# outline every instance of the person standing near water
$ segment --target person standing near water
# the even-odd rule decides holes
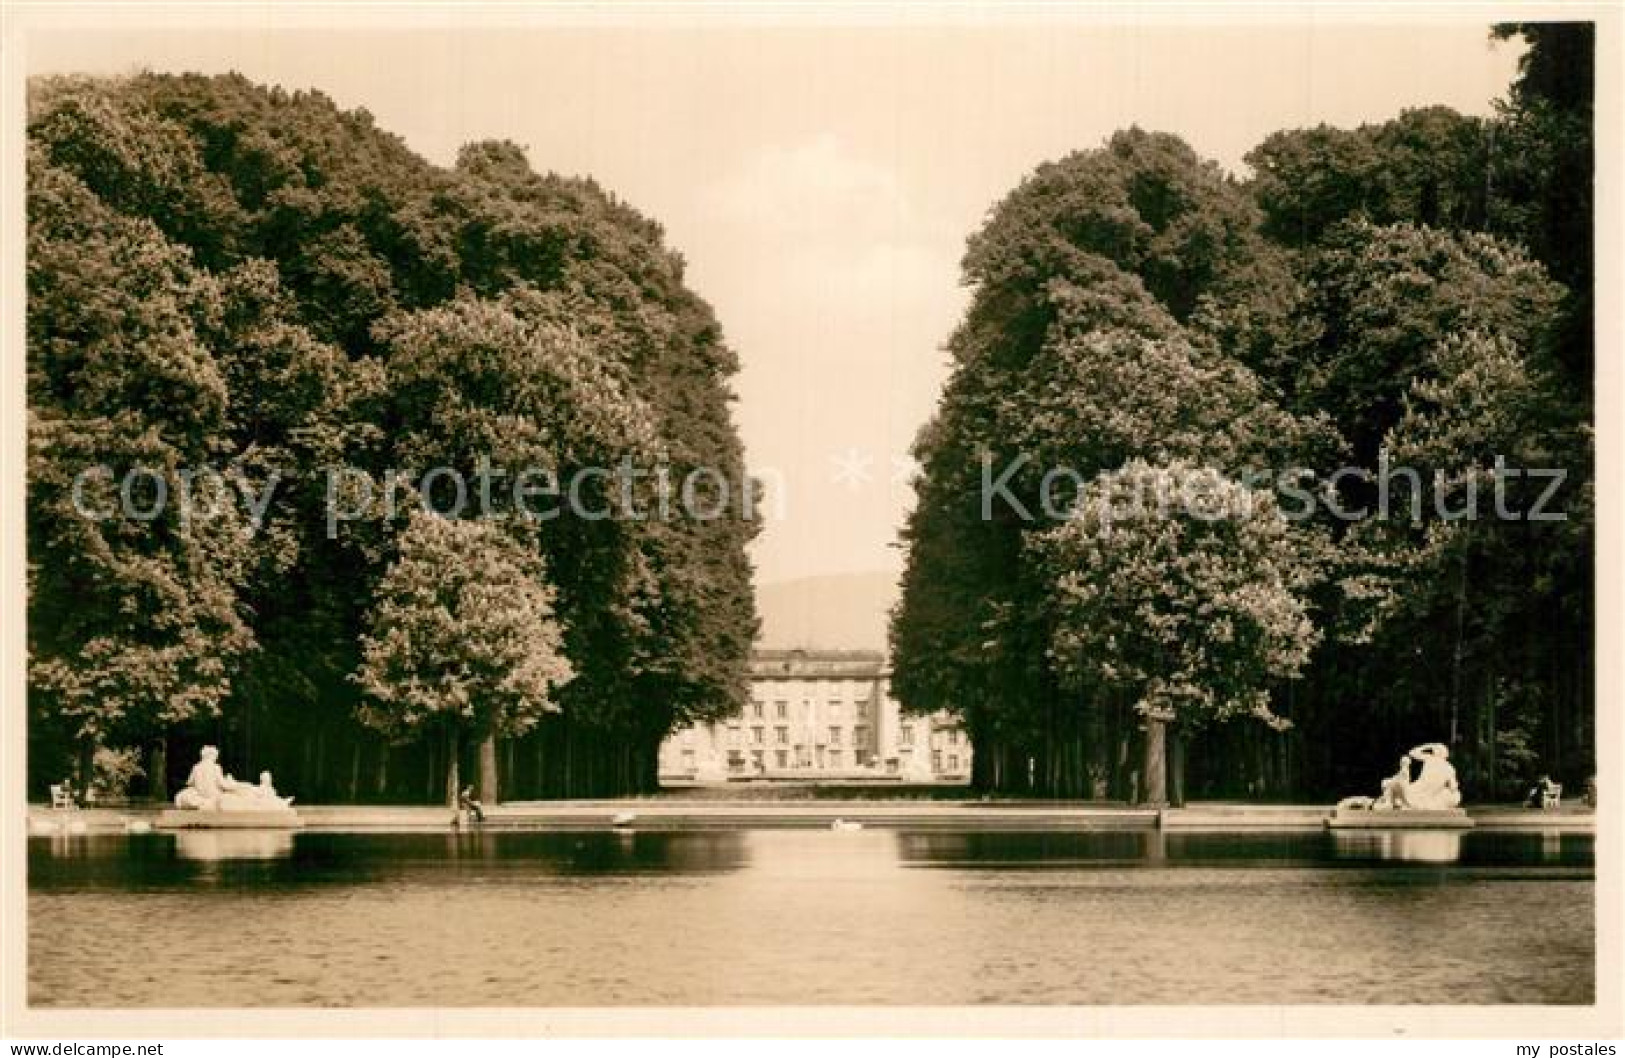
[[[458,799],[459,814],[466,813],[470,816],[472,822],[482,824],[485,820],[482,803],[473,796],[473,786],[466,786],[459,792]]]

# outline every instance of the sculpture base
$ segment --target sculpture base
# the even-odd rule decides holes
[[[165,830],[200,829],[298,829],[305,825],[295,810],[218,811],[171,809],[161,812],[154,824],[156,829]]]
[[[1475,824],[1462,809],[1434,810],[1353,810],[1338,808],[1326,818],[1326,827],[1337,829],[1471,829]]]

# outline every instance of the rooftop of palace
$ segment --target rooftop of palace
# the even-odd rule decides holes
[[[877,650],[848,649],[775,648],[753,650],[750,663],[750,675],[757,678],[792,677],[837,677],[878,678],[885,675],[885,654]]]

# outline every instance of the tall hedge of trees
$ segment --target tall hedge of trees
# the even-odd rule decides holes
[[[319,93],[260,88],[242,77],[45,78],[30,84],[28,129],[29,768],[36,787],[74,771],[86,782],[98,748],[141,747],[153,796],[166,795],[200,743],[219,743],[228,766],[266,768],[303,800],[439,800],[461,757],[481,741],[482,780],[500,771],[503,797],[605,795],[652,789],[658,743],[671,728],[737,709],[755,623],[745,545],[752,533],[729,385],[737,364],[709,307],[684,285],[684,265],[657,225],[588,180],[536,173],[512,143],[471,143],[448,170],[423,161],[361,111],[343,111]],[[576,470],[625,464],[681,481],[695,467],[734,490],[704,508],[719,517],[502,519],[468,527],[424,525],[405,501],[333,522],[333,483],[443,466],[473,483],[484,466],[505,469],[483,513],[515,515],[511,474],[528,468],[567,482]],[[169,501],[201,467],[191,492],[213,491],[212,518]],[[111,510],[125,497],[154,518],[85,518],[75,505]],[[463,718],[437,729],[475,738],[428,737],[427,713]],[[597,509],[616,485],[593,478],[583,498]],[[249,501],[269,496],[260,526]]]
[[[904,535],[909,553],[891,629],[895,691],[910,710],[953,709],[975,744],[974,782],[987,791],[1158,800],[1185,796],[1331,796],[1366,790],[1399,749],[1430,740],[1449,743],[1471,798],[1507,797],[1541,770],[1578,784],[1594,769],[1591,255],[1591,26],[1575,23],[1496,27],[1528,44],[1516,84],[1487,120],[1429,107],[1360,129],[1311,128],[1275,133],[1249,155],[1250,177],[1234,179],[1174,137],[1134,129],[1036,170],[994,208],[963,258],[972,300],[949,345],[953,368],[937,412],[915,445],[924,472]],[[1183,503],[1144,503],[1196,482],[1197,499],[1258,497],[1225,533]],[[1561,521],[1495,517],[1496,494],[1509,512],[1561,511]],[[1350,517],[1388,495],[1389,517]],[[1555,492],[1549,477],[1510,470],[1565,470]],[[1476,497],[1480,519],[1457,517]]]

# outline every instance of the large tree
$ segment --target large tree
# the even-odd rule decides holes
[[[217,282],[151,224],[110,210],[77,179],[30,151],[28,376],[29,566],[30,678],[47,715],[76,746],[83,784],[96,748],[107,743],[151,745],[155,794],[163,796],[164,732],[177,724],[218,714],[244,654],[255,644],[240,595],[256,556],[232,491],[238,472],[214,479],[216,495],[183,495],[181,472],[214,458],[222,450],[228,415],[226,384],[205,340],[221,309]]]
[[[1123,791],[1134,719],[1116,704],[1063,684],[1049,657],[1051,578],[1029,561],[1028,538],[1053,526],[1081,486],[1130,459],[1188,460],[1227,471],[1311,463],[1311,456],[1337,443],[1317,417],[1291,415],[1277,403],[1273,388],[1243,361],[1281,327],[1292,296],[1282,259],[1259,235],[1260,216],[1241,189],[1174,137],[1135,130],[1115,135],[1103,148],[1042,166],[1001,203],[969,244],[964,269],[975,295],[950,345],[955,364],[936,416],[916,445],[924,472],[905,534],[910,549],[892,632],[895,689],[907,708],[958,710],[976,742],[976,781],[991,788],[1096,796]]]
[[[362,640],[363,659],[356,678],[368,695],[361,713],[363,722],[394,739],[410,739],[433,731],[447,742],[445,792],[448,806],[456,806],[460,789],[459,747],[468,734],[483,742],[496,735],[521,736],[556,707],[557,691],[574,675],[562,651],[562,633],[554,613],[555,592],[532,542],[493,521],[455,520],[417,510],[398,542],[398,554],[379,584],[369,626]],[[499,798],[494,754],[481,754],[480,795],[491,804]]]
[[[1534,751],[1577,782],[1591,766],[1590,237],[1558,238],[1590,217],[1590,27],[1542,24],[1502,29],[1530,43],[1508,101],[1488,120],[1427,106],[1361,129],[1284,130],[1249,154],[1253,178],[1238,184],[1171,137],[1132,130],[1036,170],[997,205],[968,243],[963,271],[972,299],[948,346],[954,362],[936,414],[915,445],[924,470],[903,536],[909,550],[892,631],[896,692],[908,708],[960,711],[977,745],[975,782],[989,789],[1125,795],[1132,717],[1056,667],[1050,578],[1027,560],[1054,509],[1133,458],[1212,469],[1239,480],[1251,468],[1339,475],[1302,529],[1321,554],[1325,577],[1310,593],[1322,635],[1299,679],[1276,688],[1278,711],[1295,719],[1291,738],[1262,735],[1260,725],[1208,724],[1192,779],[1203,792],[1335,793],[1385,764],[1393,742],[1454,738],[1468,781],[1507,784],[1502,749],[1525,762]],[[1401,459],[1421,486],[1391,505],[1403,509],[1439,474],[1447,508],[1494,472],[1497,454],[1507,466],[1563,469],[1568,477],[1552,504],[1567,520],[1463,524],[1427,509],[1414,518],[1349,520],[1335,513],[1374,506],[1383,469]],[[1511,505],[1527,512],[1546,483],[1524,476],[1510,485]]]
[[[124,612],[114,594],[83,596],[71,569],[103,559],[85,529],[53,520],[58,496],[97,444],[113,457],[230,467],[257,496],[274,481],[274,503],[217,576],[191,562],[176,584],[229,586],[209,595],[209,613],[235,613],[236,630],[211,617],[191,641],[221,667],[207,708],[150,714],[118,738],[218,742],[226,753],[270,766],[304,799],[438,797],[415,777],[442,771],[443,744],[389,745],[358,723],[360,634],[403,521],[367,516],[329,532],[325,471],[454,468],[467,476],[481,457],[559,471],[630,456],[645,473],[664,463],[677,484],[695,467],[729,482],[737,499],[718,517],[636,525],[558,521],[536,547],[555,572],[575,678],[543,724],[495,748],[511,768],[507,786],[537,795],[610,795],[653,787],[657,744],[675,724],[727,714],[742,702],[754,616],[744,547],[755,528],[736,500],[747,490],[728,383],[738,364],[709,308],[685,286],[683,263],[655,223],[589,180],[539,174],[513,144],[471,143],[451,169],[429,165],[360,110],[345,111],[321,94],[260,87],[239,76],[36,79],[29,98],[31,224],[30,403],[42,431],[31,471],[32,636],[37,655],[72,657],[94,624],[123,622],[162,641],[162,622]],[[35,783],[56,768],[72,731],[34,666]],[[114,419],[125,433],[87,432],[94,415]]]
[[[1065,682],[1089,693],[1125,696],[1146,730],[1139,794],[1143,803],[1164,804],[1169,801],[1166,728],[1175,725],[1176,739],[1214,723],[1248,717],[1280,730],[1287,724],[1272,711],[1272,691],[1283,681],[1300,675],[1319,636],[1309,615],[1307,590],[1318,575],[1314,541],[1289,525],[1269,491],[1250,489],[1216,472],[1179,463],[1157,466],[1136,458],[1093,479],[1078,495],[1071,518],[1035,537],[1029,544],[1051,588],[1046,603],[1053,619],[1049,655]],[[1183,801],[1182,753],[1174,754],[1174,800]]]

